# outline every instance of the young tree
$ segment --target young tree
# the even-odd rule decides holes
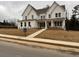
[[[71,29],[79,29],[77,27],[79,26],[77,17],[75,16],[79,15],[79,5],[78,5],[74,7],[72,11],[72,16],[70,21],[70,25]]]
[[[77,5],[73,8],[72,13],[72,19],[77,19],[76,16],[79,15],[79,5]]]

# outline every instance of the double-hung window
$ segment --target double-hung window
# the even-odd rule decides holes
[[[22,28],[23,24],[21,21],[21,26]]]
[[[26,27],[26,22],[24,22],[24,26]]]
[[[49,13],[49,18],[51,18],[51,15]]]
[[[61,13],[55,13],[55,17],[61,17]]]

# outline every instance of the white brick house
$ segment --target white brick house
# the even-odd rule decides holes
[[[18,29],[27,28],[53,28],[53,27],[65,29],[65,24],[66,16],[66,12],[65,5],[59,5],[59,4],[55,2],[49,7],[48,7],[41,9],[36,9],[32,6],[29,4],[24,11],[22,15],[23,19],[18,21]]]

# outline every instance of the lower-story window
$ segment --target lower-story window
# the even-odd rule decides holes
[[[62,21],[56,21],[54,22],[55,26],[62,26]]]
[[[54,23],[56,27],[56,22],[54,22]]]
[[[28,26],[31,27],[31,23],[29,22],[28,21]]]
[[[24,22],[24,26],[26,27],[26,22]]]
[[[23,24],[21,21],[21,26],[22,28]]]
[[[62,20],[60,23],[60,26],[62,26]]]

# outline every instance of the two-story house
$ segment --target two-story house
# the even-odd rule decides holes
[[[18,27],[19,29],[26,28],[53,28],[53,27],[65,29],[65,24],[66,16],[66,12],[65,5],[59,5],[58,3],[54,2],[49,8],[49,6],[41,9],[37,9],[33,7],[33,6],[29,4],[24,11],[22,15],[23,19],[18,21]]]

